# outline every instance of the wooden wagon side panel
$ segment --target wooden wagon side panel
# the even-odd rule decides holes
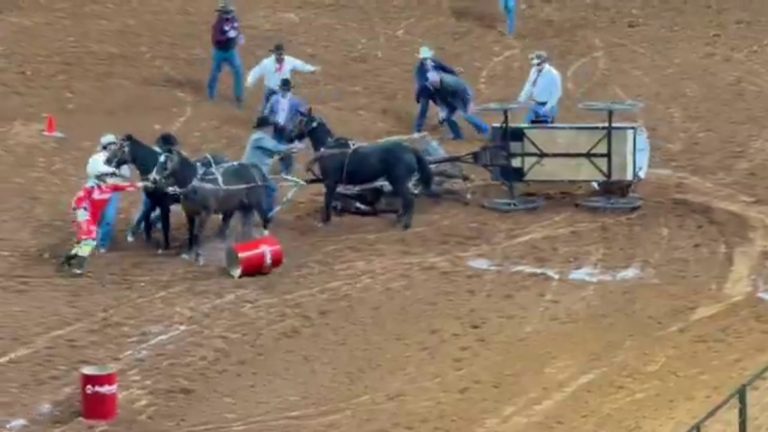
[[[545,127],[536,126],[520,128],[522,133],[513,134],[522,137],[520,141],[510,143],[511,154],[523,154],[511,158],[512,165],[523,168],[525,174],[524,181],[580,181],[633,180],[635,171],[634,154],[636,129],[636,125],[617,125],[612,132],[611,157],[612,162],[609,170],[607,130],[604,124],[594,125],[560,125]]]

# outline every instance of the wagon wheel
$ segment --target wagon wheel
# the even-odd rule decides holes
[[[540,197],[515,197],[508,199],[497,199],[489,200],[483,203],[484,208],[504,213],[510,213],[524,211],[530,211],[539,209],[544,203],[544,199]]]
[[[606,196],[619,197],[624,198],[629,196],[633,190],[635,183],[631,181],[619,180],[621,181],[604,181],[598,183],[598,190],[601,195]]]
[[[607,212],[631,212],[637,210],[642,207],[643,201],[641,197],[637,195],[629,195],[624,197],[608,196],[604,196],[600,195],[586,198],[579,201],[576,205],[591,210]]]

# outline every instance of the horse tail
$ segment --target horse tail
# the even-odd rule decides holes
[[[419,180],[423,188],[427,191],[431,191],[433,182],[433,176],[432,171],[429,164],[427,160],[421,152],[417,148],[410,147],[413,153],[416,160],[419,177]]]

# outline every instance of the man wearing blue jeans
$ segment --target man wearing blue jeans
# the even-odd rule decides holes
[[[249,138],[242,160],[244,162],[259,168],[265,175],[267,179],[266,190],[268,209],[270,215],[274,212],[278,191],[277,185],[269,177],[269,173],[273,162],[276,157],[289,153],[295,150],[297,146],[291,145],[285,145],[280,143],[270,136],[269,131],[273,124],[269,117],[265,116],[260,116],[254,125],[254,132]]]
[[[232,71],[233,77],[234,96],[238,107],[242,107],[244,90],[243,75],[243,69],[239,54],[236,47],[243,42],[243,37],[240,32],[238,20],[234,13],[234,8],[226,2],[222,2],[217,10],[217,18],[212,27],[213,62],[207,86],[209,100],[215,100],[219,76],[224,65],[228,65]]]
[[[264,96],[263,103],[260,115],[264,115],[268,104],[272,97],[280,93],[279,85],[282,79],[291,79],[291,75],[293,71],[308,73],[314,73],[320,70],[320,67],[312,65],[292,56],[285,54],[285,46],[281,43],[276,43],[271,51],[272,55],[261,60],[257,66],[250,70],[246,79],[246,87],[253,87],[259,79],[263,77],[264,85]]]
[[[457,113],[461,113],[464,119],[480,134],[485,138],[489,137],[490,127],[481,119],[472,113],[473,108],[472,103],[473,95],[468,85],[460,78],[456,76],[433,71],[428,73],[428,84],[433,90],[441,112],[440,117],[441,123],[446,123],[451,131],[454,140],[460,140],[464,138],[460,127],[453,117]]]
[[[118,175],[124,178],[130,178],[130,170],[127,165],[122,167],[118,170],[107,165],[105,161],[109,153],[118,143],[118,138],[113,134],[105,134],[100,138],[99,151],[91,156],[88,161],[86,171],[90,181],[94,181],[98,178],[105,175]],[[118,214],[120,199],[120,193],[113,193],[110,198],[107,205],[102,214],[99,226],[97,240],[97,247],[100,252],[106,252],[109,248],[113,239],[114,229]]]
[[[516,0],[499,0],[500,6],[506,17],[507,23],[507,34],[511,36],[515,34],[516,28]]]
[[[289,135],[295,130],[296,125],[303,113],[306,113],[308,109],[308,104],[304,101],[292,93],[293,86],[290,79],[285,78],[280,81],[279,88],[279,93],[273,96],[268,103],[264,115],[268,117],[274,126],[274,139],[281,144],[286,145],[293,138]],[[283,154],[280,159],[281,170],[281,174],[291,176],[293,169],[293,154],[289,152]]]
[[[415,69],[414,76],[416,84],[416,91],[415,100],[419,105],[419,109],[415,123],[414,132],[418,133],[422,132],[427,118],[430,103],[437,104],[432,90],[427,83],[427,74],[432,71],[458,76],[457,71],[434,57],[434,51],[426,46],[422,46],[419,51],[418,57],[420,59]]]
[[[524,121],[528,124],[553,124],[558,116],[558,104],[562,95],[562,81],[560,73],[549,63],[549,57],[545,51],[536,51],[529,56],[532,67],[527,80],[518,98],[519,103],[530,102],[531,105]]]

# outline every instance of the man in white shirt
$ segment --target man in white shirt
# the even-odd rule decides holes
[[[130,169],[126,164],[119,169],[108,166],[105,161],[109,153],[118,143],[117,137],[113,134],[105,134],[100,138],[99,151],[91,156],[88,161],[86,169],[89,182],[93,182],[98,183],[97,178],[108,181],[110,177],[114,179],[128,179],[131,175]],[[120,198],[120,193],[113,193],[103,213],[100,221],[95,221],[99,226],[97,244],[99,251],[106,252],[110,245],[113,237],[114,226],[117,220]]]
[[[519,103],[531,101],[532,105],[528,112],[525,122],[529,124],[550,124],[554,123],[558,113],[558,104],[562,94],[562,82],[560,73],[549,64],[549,57],[545,51],[537,51],[529,56],[532,66],[529,76],[518,98]]]
[[[285,55],[285,50],[282,43],[277,43],[271,51],[273,54],[265,58],[255,67],[249,73],[246,80],[246,86],[250,88],[254,86],[261,76],[264,80],[264,98],[261,112],[262,116],[266,111],[266,107],[270,99],[275,95],[279,93],[279,87],[282,79],[290,79],[292,71],[311,73],[318,72],[320,68],[309,64],[292,56]]]

